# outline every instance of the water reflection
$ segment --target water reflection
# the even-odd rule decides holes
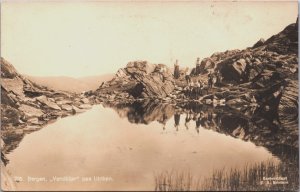
[[[34,185],[25,182],[17,183],[20,190],[44,189],[55,190],[154,190],[155,184],[153,177],[153,171],[160,172],[166,170],[186,171],[191,170],[191,175],[210,177],[214,170],[221,170],[225,167],[229,169],[243,170],[246,164],[252,162],[261,162],[271,158],[275,164],[286,170],[299,170],[298,161],[297,134],[284,126],[291,123],[294,127],[295,122],[286,120],[284,124],[276,119],[269,115],[264,116],[260,114],[263,110],[249,108],[238,111],[222,106],[201,105],[196,102],[172,104],[172,105],[155,100],[138,101],[118,103],[112,102],[93,107],[93,109],[82,114],[62,119],[44,128],[25,137],[23,133],[18,137],[5,137],[14,141],[11,146],[6,143],[4,147],[8,153],[7,157],[10,161],[7,166],[14,176],[26,176],[30,175],[39,177],[90,175],[103,176],[113,176],[114,182],[108,183],[38,183]]]
[[[264,148],[256,146],[250,142],[246,142],[209,130],[200,127],[199,134],[192,129],[193,119],[189,120],[191,124],[188,131],[184,125],[185,117],[182,113],[178,112],[175,121],[179,120],[177,132],[174,128],[175,113],[166,121],[168,114],[156,116],[149,121],[144,120],[138,122],[148,122],[148,125],[142,123],[136,124],[131,123],[125,118],[121,118],[113,109],[95,105],[91,110],[79,115],[62,119],[26,136],[15,150],[7,155],[9,162],[6,168],[15,176],[20,176],[24,178],[28,176],[37,177],[46,177],[49,181],[54,176],[60,177],[67,176],[75,177],[90,176],[108,176],[113,178],[113,182],[90,182],[86,183],[81,181],[73,182],[41,182],[33,184],[25,180],[16,184],[18,190],[131,190],[154,190],[155,184],[153,178],[153,173],[172,169],[178,171],[191,170],[191,174],[199,176],[209,176],[213,170],[228,167],[242,168],[245,163],[260,162],[274,157]],[[154,117],[149,110],[146,117]],[[177,106],[169,106],[164,109],[173,108]],[[274,158],[274,162],[278,162],[278,158]]]
[[[182,103],[170,105],[171,104],[162,103],[157,100],[145,100],[143,101],[136,101],[132,103],[105,103],[104,106],[112,108],[122,117],[126,117],[129,122],[139,124],[148,124],[154,121],[158,122],[162,125],[162,129],[165,130],[165,123],[173,117],[174,128],[177,132],[182,123],[187,130],[194,129],[198,134],[200,128],[203,128],[244,140],[245,141],[250,141],[259,146],[264,146],[274,155],[285,161],[297,162],[298,158],[298,118],[294,117],[286,120],[284,122],[280,122],[278,114],[274,114],[274,111],[266,111],[260,108],[250,108],[239,111],[223,106],[217,106],[205,105],[194,102]],[[291,131],[292,126],[295,130]]]
[[[189,178],[194,176],[188,175],[187,180],[183,181],[183,176],[178,179],[178,174],[166,174],[162,172],[155,176],[156,190],[164,191],[185,190],[246,190],[294,190],[298,188],[299,167],[298,163],[299,159],[298,146],[298,118],[297,114],[284,118],[279,116],[275,110],[267,111],[261,108],[250,108],[239,111],[226,107],[215,107],[208,105],[203,105],[196,102],[182,103],[172,106],[153,101],[146,101],[146,106],[143,100],[132,104],[128,104],[126,108],[133,114],[137,106],[140,111],[148,111],[135,117],[139,119],[134,121],[136,123],[149,123],[149,116],[154,117],[150,120],[161,122],[164,130],[165,130],[164,120],[154,118],[160,116],[168,118],[173,115],[174,119],[174,127],[177,132],[182,123],[187,130],[194,129],[199,134],[200,127],[247,141],[250,141],[256,145],[263,146],[271,152],[274,156],[278,157],[281,161],[279,165],[264,162],[249,168],[246,164],[243,171],[237,169],[233,171],[217,170],[210,178],[206,178],[205,181],[197,181],[196,185]],[[288,176],[288,184],[280,185],[259,184],[263,177],[277,177],[283,175]],[[113,108],[119,113],[123,109],[118,107],[120,105],[111,103],[106,105]],[[130,122],[132,122],[132,116],[123,112],[123,117],[127,117]],[[149,109],[143,107],[151,106]],[[249,173],[253,174],[248,177]],[[168,107],[169,110],[164,110]]]
[[[156,121],[164,125],[165,125],[168,120],[173,117],[175,110],[175,106],[159,102],[160,101],[145,100],[143,101],[136,101],[132,103],[104,103],[103,105],[107,107],[111,107],[116,110],[120,117],[127,117],[129,122],[138,124],[140,123],[144,124],[148,124],[154,121]]]

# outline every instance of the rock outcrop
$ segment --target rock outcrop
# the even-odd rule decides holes
[[[234,50],[214,54],[210,57],[203,59],[201,63],[201,73],[195,78],[207,78],[208,71],[212,71],[214,75],[219,74],[221,77],[221,83],[215,89],[209,97],[211,98],[224,99],[228,105],[238,108],[244,105],[249,106],[254,103],[259,105],[267,110],[278,110],[281,117],[291,112],[297,115],[298,107],[298,32],[297,23],[288,26],[281,32],[273,36],[265,41],[261,39],[252,47],[242,50]],[[190,75],[195,76],[193,72],[197,69],[195,67]],[[201,99],[207,99],[207,96],[203,98]]]
[[[298,147],[298,22],[288,26],[281,32],[266,40],[261,39],[252,47],[241,50],[231,50],[216,53],[198,63],[197,68],[192,69],[189,78],[195,82],[200,80],[205,83],[200,92],[187,87],[187,79],[181,78],[175,80],[166,65],[154,65],[144,61],[130,62],[125,68],[118,71],[115,78],[101,86],[97,91],[89,93],[99,101],[103,101],[108,106],[116,109],[121,116],[127,117],[130,122],[147,124],[152,121],[164,122],[161,114],[167,114],[167,120],[173,115],[178,122],[178,116],[186,111],[195,115],[197,125],[236,137],[266,147],[274,154],[286,160]],[[208,72],[221,81],[212,88],[207,87]],[[206,109],[208,114],[203,114]],[[144,98],[153,99],[149,101]]]
[[[215,53],[209,57],[198,62],[197,68],[191,70],[190,76],[194,82],[200,80],[207,84],[209,72],[218,79],[215,87],[210,90],[204,86],[198,97],[194,97],[193,94],[186,94],[187,80],[183,78],[175,79],[170,69],[166,66],[162,64],[151,64],[145,61],[137,61],[128,63],[126,67],[119,70],[113,79],[100,86],[98,90],[90,95],[95,95],[99,101],[124,99],[155,98],[172,101],[197,99],[203,103],[225,102],[225,104],[237,109],[244,106],[258,105],[261,108],[267,110],[281,110],[281,113],[287,111],[298,111],[298,106],[296,88],[294,81],[298,82],[298,57],[297,53],[298,41],[298,29],[296,23],[288,26],[281,32],[264,41],[263,39],[259,40],[254,46],[243,50],[231,50]]]
[[[49,121],[57,119],[57,118],[75,114],[79,112],[82,112],[91,107],[88,100],[85,96],[61,91],[56,91],[36,84],[19,74],[13,66],[3,58],[1,58],[1,132],[2,130],[1,136],[4,144],[2,148],[2,155],[4,155],[18,146],[19,143],[23,138],[25,134],[38,130],[48,123]],[[76,109],[80,108],[80,110]]]
[[[165,97],[173,91],[175,87],[173,75],[170,69],[166,65],[162,64],[152,64],[145,61],[136,61],[132,62],[129,62],[125,68],[119,70],[115,76],[112,80],[107,82],[96,90],[97,95],[109,94],[115,92],[123,92],[128,93],[128,96],[132,96],[134,98],[162,97]]]

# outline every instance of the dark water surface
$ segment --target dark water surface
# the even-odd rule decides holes
[[[106,108],[101,105],[96,105],[90,111],[74,116],[61,119],[47,126],[40,130],[27,135],[15,150],[7,155],[9,162],[7,168],[13,176],[18,178],[17,189],[22,190],[155,190],[155,175],[165,171],[188,172],[199,177],[208,177],[216,170],[226,168],[243,169],[245,165],[267,161],[277,164],[282,160],[264,146],[258,146],[247,140],[247,131],[244,124],[235,118],[231,119],[233,125],[217,118],[218,115],[214,113],[198,115],[182,112],[176,112],[174,106],[155,107],[144,110],[145,106],[134,106],[134,110],[129,107],[120,107]],[[227,125],[229,127],[216,127],[217,121],[223,121],[223,126]],[[226,133],[225,128],[233,130],[235,137]]]

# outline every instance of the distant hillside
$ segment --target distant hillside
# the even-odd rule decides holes
[[[113,78],[113,74],[104,74],[106,75],[93,76],[87,77],[75,78],[63,76],[52,76],[48,77],[30,76],[25,75],[28,79],[36,83],[50,88],[56,90],[60,90],[64,91],[80,93],[84,91],[93,90],[97,89],[102,82],[107,81]]]

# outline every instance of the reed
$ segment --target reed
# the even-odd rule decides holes
[[[237,168],[214,170],[210,176],[204,178],[194,177],[189,171],[185,172],[166,171],[155,175],[155,190],[158,191],[284,191],[297,191],[299,188],[299,171],[298,165],[294,165],[281,163],[275,163],[271,161],[268,161],[250,165],[246,165],[241,169],[235,169]],[[268,181],[263,178],[275,178],[277,177],[287,177],[287,184],[276,184],[272,181]]]

